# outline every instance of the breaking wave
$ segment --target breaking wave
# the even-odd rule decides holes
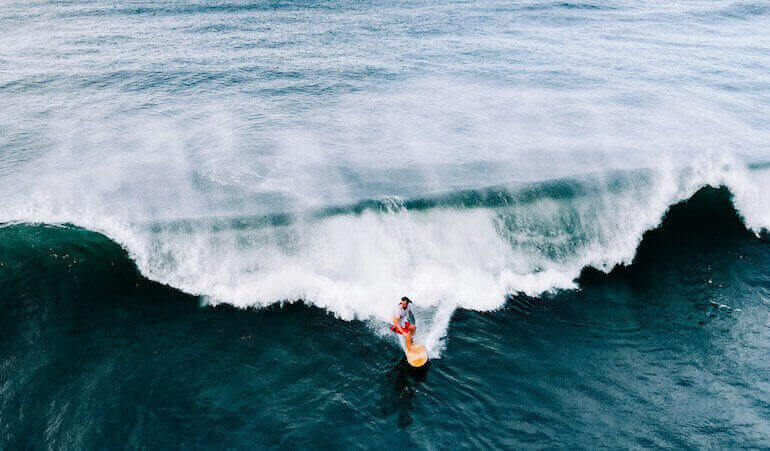
[[[658,226],[670,206],[688,199],[703,186],[726,186],[733,195],[733,202],[745,225],[757,234],[769,227],[768,208],[762,189],[768,182],[768,169],[760,164],[749,170],[726,160],[715,160],[706,166],[663,170],[618,171],[545,181],[455,191],[414,198],[391,197],[301,212],[248,216],[121,222],[100,216],[47,217],[34,208],[21,213],[14,221],[71,224],[101,232],[124,247],[143,276],[200,297],[208,304],[228,303],[240,307],[258,307],[301,300],[324,309],[345,320],[370,320],[374,331],[380,334],[397,298],[406,294],[415,300],[422,337],[436,357],[439,353],[453,311],[458,308],[487,311],[502,307],[508,295],[522,293],[533,297],[553,290],[578,288],[576,280],[586,266],[607,272],[617,265],[629,265],[645,232]]]

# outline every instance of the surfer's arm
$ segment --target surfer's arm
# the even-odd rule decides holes
[[[399,321],[399,317],[394,315],[393,322],[395,329],[402,333],[406,333],[406,331],[400,326]]]

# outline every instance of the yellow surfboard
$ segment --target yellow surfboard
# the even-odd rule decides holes
[[[415,367],[419,367],[424,366],[428,359],[427,351],[424,345],[420,344],[413,343],[411,353],[409,350],[405,350],[405,354],[408,362],[411,366]]]
[[[407,350],[406,345],[405,339],[402,335],[398,335],[398,341],[405,354],[407,361],[411,366],[416,367],[420,367],[424,365],[428,361],[428,357],[426,347],[422,344],[420,344],[413,342],[411,352]]]

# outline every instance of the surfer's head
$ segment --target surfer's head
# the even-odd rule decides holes
[[[399,304],[400,304],[401,308],[406,309],[411,302],[412,302],[408,297],[404,296],[405,297],[402,297]]]

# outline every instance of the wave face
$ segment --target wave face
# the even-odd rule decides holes
[[[347,319],[386,319],[396,299],[408,293],[420,307],[426,342],[437,353],[453,311],[458,307],[482,311],[498,309],[510,293],[536,294],[577,286],[575,280],[586,265],[604,271],[631,261],[644,232],[657,226],[667,209],[707,185],[728,187],[746,226],[758,233],[770,226],[768,159],[768,58],[761,43],[744,37],[766,35],[767,8],[718,1],[665,7],[656,4],[503,2],[487,1],[472,3],[245,3],[135,2],[126,7],[103,2],[9,4],[2,14],[3,68],[0,91],[7,107],[0,111],[0,222],[72,224],[103,233],[126,249],[144,276],[218,303],[257,307],[301,299]]]

